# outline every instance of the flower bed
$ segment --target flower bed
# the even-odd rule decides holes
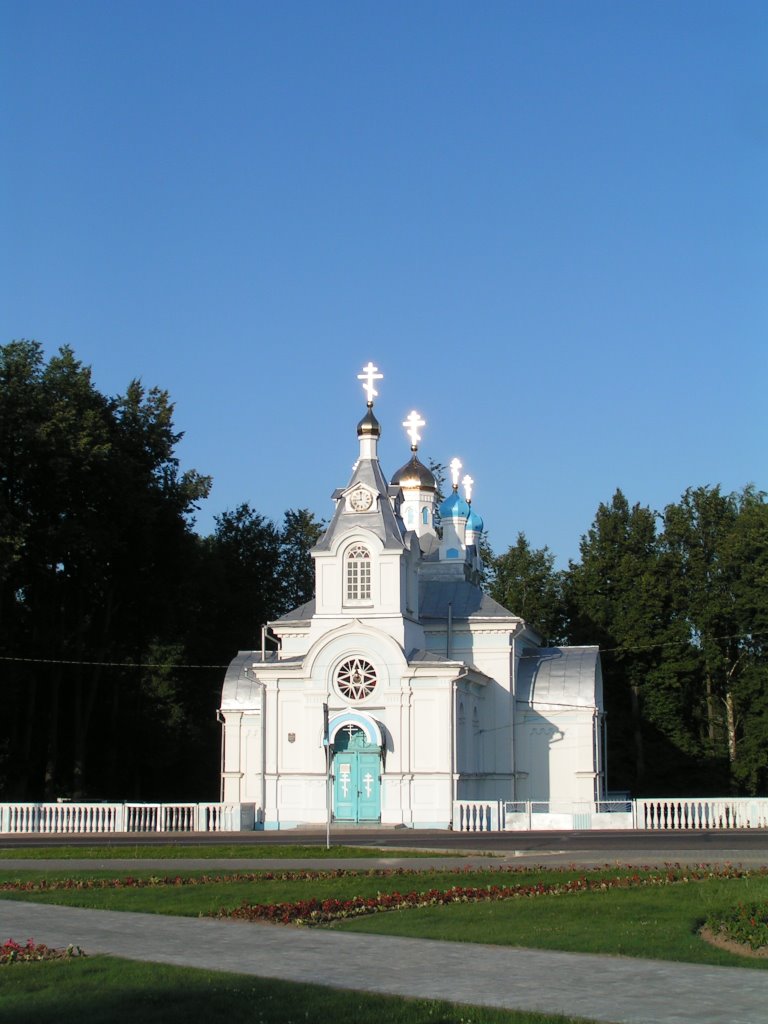
[[[86,955],[79,946],[68,945],[65,949],[54,949],[42,944],[36,944],[31,938],[24,944],[9,939],[0,946],[0,965],[8,965],[14,963],[69,959]]]
[[[246,872],[238,872],[226,874],[205,874],[194,876],[173,875],[140,877],[128,876],[113,878],[88,878],[74,877],[52,880],[43,879],[28,881],[18,879],[0,882],[0,891],[37,892],[50,892],[62,890],[84,890],[200,886],[225,883],[245,883],[327,880],[350,877],[390,877],[402,875],[418,875],[424,873],[416,869],[374,869],[363,872],[353,869],[309,870]],[[467,873],[475,869],[455,869],[455,873]],[[498,870],[523,870],[518,868],[509,869],[502,868]]]
[[[508,885],[489,885],[484,887],[456,886],[443,890],[380,893],[374,897],[355,897],[348,899],[302,900],[291,903],[261,904],[243,903],[235,909],[222,908],[215,916],[245,920],[304,925],[324,924],[351,917],[388,911],[450,904],[563,895],[571,893],[681,884],[712,878],[735,878],[750,877],[751,872],[729,867],[719,868],[687,868],[673,867],[662,872],[641,875],[636,872],[607,879],[595,880],[583,877],[563,882]],[[753,874],[766,874],[765,869]]]
[[[63,890],[85,890],[201,886],[226,883],[250,883],[331,880],[339,878],[361,878],[424,877],[424,870],[408,868],[379,868],[362,871],[355,869],[340,868],[325,870],[300,870],[241,872],[190,876],[174,875],[141,877],[91,878],[74,877],[50,880],[44,879],[28,881],[18,879],[0,882],[0,892],[7,891],[41,893]],[[650,880],[669,876],[673,880],[692,881],[708,878],[737,878],[768,875],[768,867],[750,871],[731,867],[715,867],[703,864],[696,867],[682,868],[677,864],[671,864],[660,873],[650,868],[625,867],[626,874],[620,875],[606,883],[585,878],[566,883],[557,883],[563,887],[585,883],[593,888],[613,886],[642,880],[638,870],[648,874]],[[463,867],[440,872],[470,879],[473,875],[493,873],[505,877],[531,874],[531,868],[505,865],[491,868]],[[514,887],[533,890],[541,886],[536,885]],[[601,870],[612,870],[610,864]]]
[[[768,951],[768,900],[757,903],[740,903],[734,908],[724,913],[712,914],[707,918],[706,925],[712,935],[721,936],[731,941],[745,946],[754,951]]]

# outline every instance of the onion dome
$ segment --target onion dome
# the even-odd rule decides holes
[[[418,458],[415,453],[408,462],[395,472],[391,480],[392,485],[404,487],[417,486],[422,489],[436,491],[436,480],[432,473]]]
[[[484,524],[483,520],[474,509],[470,508],[469,515],[468,515],[466,527],[467,532],[473,532],[480,535],[484,529]]]
[[[470,506],[459,494],[455,489],[442,503],[439,508],[439,514],[441,519],[465,519],[469,516],[470,510]]]
[[[372,437],[379,438],[381,435],[381,427],[373,412],[372,403],[369,403],[365,416],[358,422],[357,431],[358,438],[367,437]]]

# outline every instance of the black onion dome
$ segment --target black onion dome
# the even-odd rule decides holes
[[[359,438],[365,436],[380,437],[381,433],[381,428],[379,423],[374,414],[371,406],[369,406],[365,415],[358,424],[357,429],[357,434]]]
[[[435,478],[431,471],[414,454],[411,459],[394,474],[391,481],[392,485],[399,486],[403,486],[409,483],[417,482],[422,489],[427,489],[436,490],[437,486]]]

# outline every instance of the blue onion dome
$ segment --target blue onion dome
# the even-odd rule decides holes
[[[467,519],[466,530],[481,534],[484,529],[484,524],[483,520],[474,509],[470,508],[469,515]]]
[[[436,491],[436,480],[432,473],[418,458],[414,452],[411,459],[394,474],[391,480],[391,484],[397,486],[417,486],[424,490]]]
[[[445,520],[450,518],[455,519],[466,519],[469,515],[470,511],[470,507],[466,501],[460,496],[457,490],[454,490],[442,503],[439,508],[439,514],[441,519]]]
[[[358,424],[357,429],[357,434],[359,438],[366,436],[371,436],[377,438],[381,436],[381,427],[373,412],[372,406],[370,403],[365,415]]]

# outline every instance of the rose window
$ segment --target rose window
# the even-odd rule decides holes
[[[360,701],[371,695],[375,688],[377,680],[375,670],[371,664],[362,658],[354,658],[346,661],[340,666],[336,674],[336,684],[341,696],[350,701]]]

